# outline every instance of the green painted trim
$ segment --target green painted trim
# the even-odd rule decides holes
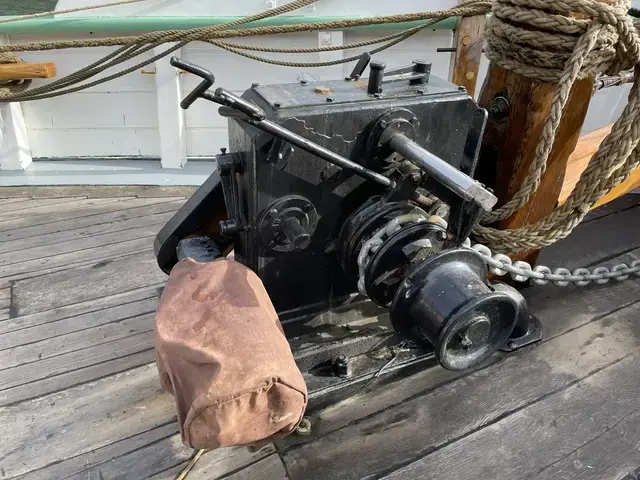
[[[0,33],[5,35],[16,34],[87,33],[136,33],[174,29],[189,29],[226,23],[243,17],[89,17],[61,18],[40,18],[4,23],[0,23]],[[276,26],[306,23],[319,23],[329,21],[351,20],[364,17],[277,16],[237,27],[239,28],[265,26]],[[378,29],[382,30],[411,28],[425,22],[423,21],[375,25],[351,28],[364,29]],[[429,27],[433,29],[455,29],[456,17],[451,17]]]

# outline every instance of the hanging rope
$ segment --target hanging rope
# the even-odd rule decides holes
[[[640,38],[627,12],[630,6],[630,0],[617,0],[613,5],[592,0],[567,0],[550,2],[541,0],[495,0],[493,6],[494,15],[491,19],[486,35],[488,45],[487,56],[501,67],[538,80],[557,83],[550,114],[544,126],[543,133],[534,158],[522,187],[509,202],[486,216],[484,224],[507,218],[524,205],[539,187],[571,89],[577,80],[597,73],[618,74],[621,70],[638,65],[640,58]],[[474,233],[477,240],[500,252],[513,253],[530,249],[539,249],[567,236],[580,222],[595,203],[615,186],[625,180],[639,165],[640,151],[637,147],[640,139],[640,90],[638,86],[638,69],[627,106],[581,176],[570,198],[550,215],[533,224],[510,230],[499,230],[483,226],[477,228]]]
[[[0,101],[29,101],[72,93],[101,84],[135,71],[167,55],[192,41],[205,41],[236,54],[259,61],[283,66],[310,67],[332,65],[358,60],[358,55],[327,62],[305,63],[266,58],[248,52],[307,53],[355,48],[386,42],[369,53],[375,53],[391,47],[436,22],[451,16],[475,16],[493,12],[487,31],[487,57],[501,67],[540,81],[557,83],[550,114],[545,124],[535,157],[523,186],[511,200],[484,218],[482,223],[487,224],[507,218],[527,203],[539,187],[571,89],[578,79],[602,73],[614,75],[625,69],[636,66],[636,73],[628,104],[582,175],[570,198],[550,215],[532,225],[510,230],[498,230],[483,225],[473,231],[476,238],[498,252],[510,253],[541,248],[567,236],[599,199],[630,176],[640,163],[640,90],[639,85],[640,39],[628,13],[630,0],[498,0],[492,1],[472,0],[449,10],[295,25],[236,29],[240,25],[282,14],[310,4],[315,0],[296,0],[272,10],[224,24],[187,30],[171,30],[135,36],[84,40],[45,42],[0,46],[0,52],[42,50],[102,46],[121,46],[117,50],[79,71],[38,88],[28,89],[28,82],[12,83],[0,89]],[[341,29],[369,25],[407,22],[425,20],[421,25],[380,38],[343,46],[300,49],[276,48],[221,42],[221,38],[280,34],[293,32]],[[111,68],[138,57],[163,44],[177,42],[166,50],[131,67],[87,83],[83,82]],[[115,3],[98,5],[90,8],[137,2],[145,0],[121,0]],[[13,55],[0,57],[0,61],[21,61]]]
[[[90,5],[55,11],[42,12],[31,14],[0,19],[0,24],[5,23],[20,21],[38,18],[85,11],[123,5],[143,2],[148,0],[116,0],[118,1],[106,3]]]
[[[224,24],[188,30],[173,30],[149,33],[134,37],[116,37],[108,39],[95,39],[78,41],[46,42],[32,44],[0,46],[0,52],[7,51],[46,50],[63,46],[64,48],[112,45],[125,45],[96,62],[72,74],[43,86],[23,92],[0,92],[0,101],[25,101],[43,99],[75,92],[107,82],[137,70],[171,53],[192,41],[208,41],[214,44],[214,39],[233,36],[270,35],[299,31],[330,30],[377,24],[400,23],[428,19],[424,24],[383,38],[383,40],[390,39],[389,43],[372,51],[376,53],[392,46],[434,23],[447,17],[486,14],[490,6],[490,2],[485,0],[472,0],[453,9],[420,13],[335,21],[286,26],[258,27],[247,29],[234,29],[236,26],[279,15],[312,4],[315,0],[297,0],[266,12]],[[268,63],[285,66],[300,67],[314,67],[339,64],[355,60],[360,57],[351,57],[329,62],[305,63],[268,59],[245,52],[236,47],[221,43],[220,47],[237,54]],[[179,42],[161,53],[131,67],[91,82],[74,86],[94,76],[143,54],[162,44],[172,42]],[[351,49],[375,43],[370,41],[350,45]],[[249,45],[247,49],[254,48]]]

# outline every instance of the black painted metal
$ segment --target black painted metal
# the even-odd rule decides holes
[[[415,266],[397,291],[391,309],[391,320],[396,330],[406,337],[417,342],[428,342],[435,347],[436,358],[443,367],[452,370],[461,370],[471,368],[481,363],[505,345],[514,328],[519,307],[512,296],[504,292],[492,290],[489,285],[487,268],[480,255],[469,249],[451,249],[431,257]]]
[[[229,154],[218,155],[219,171],[212,175],[158,235],[154,246],[160,267],[168,273],[177,260],[176,246],[189,235],[205,235],[215,241],[223,254],[233,248],[236,260],[250,267],[260,276],[278,313],[316,407],[358,388],[434,364],[435,355],[446,365],[441,347],[450,341],[432,336],[437,353],[431,344],[407,342],[394,331],[386,309],[354,294],[359,273],[357,259],[364,242],[395,217],[418,210],[409,198],[431,192],[450,207],[448,232],[433,223],[406,224],[374,253],[368,266],[366,290],[379,304],[387,306],[400,281],[440,255],[441,249],[460,245],[483,213],[477,203],[465,197],[415,166],[394,157],[384,132],[401,134],[457,172],[473,177],[487,114],[462,89],[431,75],[429,62],[416,61],[412,66],[389,72],[373,64],[369,87],[360,81],[314,81],[310,79],[287,85],[254,85],[240,97],[219,87],[214,94],[199,87],[197,96],[222,105],[219,112],[229,120]],[[481,293],[499,301],[499,308],[505,310],[519,302],[507,292]],[[486,325],[482,322],[467,332],[470,340],[480,342]],[[375,283],[390,270],[395,277],[388,289]],[[423,327],[425,319],[415,319],[410,307],[405,314],[407,321]],[[479,279],[477,287],[489,288],[473,262],[469,267]],[[206,80],[213,77],[191,65],[182,63]],[[534,331],[523,323],[525,335]],[[431,263],[438,276],[445,275]]]

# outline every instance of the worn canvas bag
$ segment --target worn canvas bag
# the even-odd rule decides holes
[[[164,388],[174,396],[183,442],[190,447],[209,449],[232,445],[249,444],[285,435],[293,431],[301,420],[307,403],[307,391],[302,375],[298,369],[274,308],[261,281],[252,270],[233,260],[224,259],[202,264],[186,258],[173,268],[161,298],[156,317],[156,353],[161,382]]]

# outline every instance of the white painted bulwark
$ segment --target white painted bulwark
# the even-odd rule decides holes
[[[23,170],[31,164],[32,160],[26,125],[25,124],[20,104],[16,103],[11,103],[7,104],[0,104],[0,170]]]
[[[188,111],[180,110],[179,101],[201,81],[192,74],[181,74],[171,66],[167,57],[110,82],[68,95],[16,105],[1,105],[0,170],[29,168],[30,160],[56,160],[37,176],[39,182],[54,179],[51,169],[61,159],[96,157],[104,161],[155,162],[169,173],[174,169],[176,175],[188,165],[187,158],[211,157],[228,145],[227,121],[218,115],[217,106],[203,100],[196,101]],[[271,84],[296,82],[302,72],[321,81],[343,78],[351,73],[355,62],[317,68],[284,67],[251,60],[205,43],[195,42],[181,48],[180,57],[213,71],[216,77],[215,88],[220,86],[241,95],[252,83]],[[74,13],[73,17],[124,17],[139,16],[162,17],[234,17],[254,14],[283,5],[291,0],[149,0],[140,3]],[[319,0],[311,6],[290,12],[286,15],[329,18],[343,16],[364,17],[450,8],[457,4],[459,0],[432,0],[425,2],[410,0]],[[417,58],[432,61],[432,75],[448,78],[450,55],[435,50],[452,45],[453,31],[427,29],[374,56],[390,69],[409,64]],[[373,28],[358,30],[304,32],[282,35],[229,39],[230,42],[267,46],[297,48],[347,45],[388,35],[394,30]],[[56,62],[58,78],[76,71],[113,52],[114,48],[101,47],[40,52],[23,52],[19,54],[27,62]],[[598,91],[591,103],[584,130],[591,131],[615,120],[626,103],[627,86]],[[252,52],[268,58],[308,63],[324,62],[356,56],[380,46],[376,44],[366,47],[333,52],[286,54]],[[13,35],[7,40],[14,43],[67,39],[95,38],[101,36],[88,32],[84,34],[34,35]],[[94,77],[99,78],[132,66],[165,50],[165,45]],[[99,3],[94,0],[57,0],[57,10]],[[478,80],[481,86],[489,62],[483,57]],[[66,181],[80,176],[74,166],[73,172],[59,175]],[[50,80],[33,80],[34,87],[46,84]],[[154,169],[149,178],[160,178]],[[0,175],[0,185],[9,177]],[[12,184],[20,180],[12,173]],[[119,166],[114,172],[128,172]],[[136,170],[136,179],[145,174]],[[182,174],[181,179],[194,178]],[[115,175],[108,182],[116,182]]]
[[[0,103],[0,170],[23,170],[31,164],[32,158],[27,129],[21,106],[17,103],[5,104]],[[9,43],[9,39],[5,36],[0,35],[0,45]]]
[[[158,123],[160,142],[161,162],[162,168],[182,168],[187,160],[186,137],[184,114],[179,104],[181,99],[180,72],[170,65],[170,58],[166,56],[155,62],[155,71],[157,106]],[[154,48],[154,56],[161,54],[169,48],[172,44]],[[180,56],[180,49],[172,55]]]

